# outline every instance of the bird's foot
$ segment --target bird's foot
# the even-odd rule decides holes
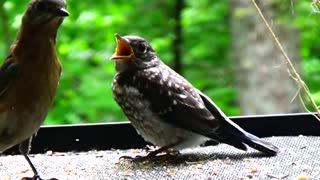
[[[42,180],[42,178],[37,174],[32,177],[24,177],[20,180]]]
[[[139,155],[134,157],[128,156],[122,156],[118,159],[120,160],[124,159],[136,162],[140,162],[148,160],[152,160],[156,158],[168,156],[175,156],[180,154],[180,152],[175,150],[169,149],[165,148],[167,147],[163,147],[156,150],[150,152],[145,156],[139,156]],[[160,153],[165,153],[160,155],[159,155]]]
[[[178,150],[168,149],[164,151],[163,151],[166,155],[175,156],[181,155],[181,154]]]
[[[36,175],[32,177],[24,177],[20,180],[59,180],[57,178],[43,179],[38,175]]]
[[[132,161],[136,162],[140,162],[153,159],[159,156],[156,156],[160,153],[159,149],[154,151],[153,151],[146,155],[147,156],[142,156],[138,155],[134,157],[128,156],[122,156],[118,159],[120,160],[123,159]]]
[[[118,159],[120,160],[125,159],[123,160],[137,161],[142,161],[147,160],[147,156],[137,156],[133,157],[129,156],[122,156]]]

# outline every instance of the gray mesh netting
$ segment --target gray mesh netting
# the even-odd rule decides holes
[[[42,154],[31,155],[32,160],[39,172],[42,178],[56,178],[65,180],[70,179],[140,179],[187,179],[260,179],[297,179],[299,178],[320,179],[320,137],[312,137],[301,136],[297,137],[280,137],[264,138],[279,147],[281,151],[277,156],[271,157],[267,157],[252,149],[246,152],[241,151],[229,146],[222,144],[215,146],[201,147],[182,151],[180,155],[172,156],[161,156],[151,160],[140,162],[132,162],[128,160],[119,160],[119,157],[125,155],[131,156],[144,155],[147,151],[140,149],[100,151],[95,151],[75,153],[71,152],[65,153],[49,152]],[[20,155],[14,156],[0,156],[0,179],[19,179],[33,174],[24,158]]]

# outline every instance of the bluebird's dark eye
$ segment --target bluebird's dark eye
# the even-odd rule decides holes
[[[45,2],[42,1],[41,3],[40,1],[37,7],[38,10],[41,11],[45,11],[46,10],[46,6]]]
[[[143,54],[147,52],[147,46],[143,43],[142,43],[138,45],[137,48],[138,53],[142,53]]]

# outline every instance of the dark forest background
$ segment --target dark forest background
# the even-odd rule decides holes
[[[149,40],[158,53],[162,60],[184,76],[196,87],[203,91],[215,101],[227,115],[243,115],[303,112],[305,111],[298,98],[291,102],[299,88],[289,75],[286,68],[286,64],[253,6],[249,0],[196,0],[158,0],[147,1],[135,0],[130,1],[122,0],[102,0],[86,1],[68,0],[68,9],[72,16],[66,18],[58,33],[58,44],[57,49],[63,65],[63,73],[54,105],[44,124],[59,124],[122,121],[126,119],[112,97],[111,84],[114,72],[113,62],[108,60],[115,50],[115,43],[114,32],[123,35],[139,35]],[[320,104],[320,89],[318,85],[320,78],[320,27],[320,15],[317,11],[317,7],[307,0],[302,1],[292,0],[288,1],[275,0],[257,2],[268,19],[295,65],[308,85],[315,100]],[[0,57],[5,58],[20,26],[21,18],[28,3],[28,0],[0,0]]]

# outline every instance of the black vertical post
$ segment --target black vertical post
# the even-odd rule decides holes
[[[181,17],[182,11],[185,5],[184,0],[177,0],[175,6],[174,13],[174,19],[175,23],[174,28],[174,39],[172,43],[173,52],[174,56],[174,62],[173,67],[175,71],[181,74],[183,69],[182,64],[182,38],[182,32]]]

